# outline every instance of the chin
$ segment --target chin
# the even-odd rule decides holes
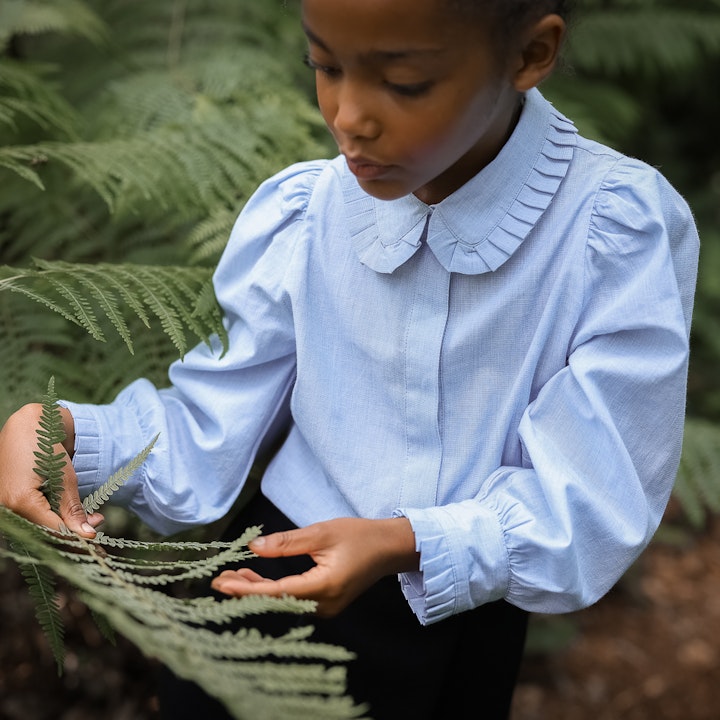
[[[391,201],[410,195],[413,191],[409,188],[396,183],[389,182],[361,180],[356,178],[356,180],[360,186],[366,193],[379,200]]]

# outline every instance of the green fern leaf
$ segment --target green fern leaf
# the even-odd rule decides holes
[[[179,310],[177,306],[167,302],[168,298],[175,300],[174,294],[163,292],[175,279],[168,277],[169,283],[166,287],[160,279],[160,274],[155,271],[145,272],[137,268],[131,280],[131,271],[121,266],[118,270],[121,275],[125,275],[128,282],[132,281],[141,293],[144,303],[155,315],[159,320],[163,329],[179,352],[183,355],[187,346],[182,324],[179,317]]]
[[[13,158],[10,154],[0,148],[0,166],[6,168],[15,173],[22,178],[36,185],[40,190],[44,190],[45,187],[39,175],[29,167],[27,162],[23,158],[22,160]]]
[[[135,352],[132,339],[127,322],[120,311],[117,299],[113,293],[112,289],[107,282],[102,286],[93,280],[93,273],[89,272],[78,276],[78,282],[87,290],[116,330],[125,343],[131,353]]]
[[[115,630],[112,625],[105,616],[91,608],[91,615],[96,626],[104,638],[114,645],[116,644],[117,640]]]
[[[68,278],[66,274],[58,278],[52,272],[45,276],[49,282],[56,290],[58,295],[67,301],[70,315],[75,323],[84,329],[94,338],[99,341],[104,341],[105,337],[99,325],[89,299],[80,291],[75,282],[75,278]]]
[[[55,589],[55,577],[50,569],[39,563],[32,561],[31,553],[20,541],[10,542],[10,544],[17,557],[23,558],[19,565],[20,571],[28,587],[29,593],[35,607],[36,618],[46,637],[57,666],[58,675],[62,675],[65,654],[64,635],[65,631],[58,604]]]
[[[103,264],[89,265],[37,260],[35,269],[0,268],[0,291],[7,290],[20,293],[44,305],[84,329],[95,339],[105,341],[105,336],[94,311],[101,312],[121,336],[131,351],[133,347],[126,319],[120,313],[116,293],[122,285],[121,296],[125,299],[131,296],[126,308],[146,322],[149,311],[158,318],[162,328],[182,357],[189,347],[185,333],[186,328],[208,343],[211,334],[226,338],[217,302],[213,312],[195,313],[194,301],[201,289],[205,289],[212,273],[210,268],[141,266],[127,264],[115,265]]]
[[[163,542],[139,542],[100,535],[92,542],[74,535],[59,535],[30,523],[4,508],[0,508],[0,529],[13,543],[22,542],[27,550],[22,554],[0,547],[0,555],[35,566],[49,568],[75,587],[88,608],[105,618],[113,628],[134,643],[147,655],[158,659],[180,676],[192,679],[225,704],[231,715],[237,719],[256,716],[276,720],[288,717],[339,720],[360,716],[361,711],[345,693],[345,663],[353,657],[344,648],[312,642],[310,626],[300,627],[280,637],[267,636],[252,628],[222,629],[229,623],[267,612],[306,614],[315,609],[315,603],[291,598],[265,598],[261,596],[217,600],[213,597],[177,597],[166,587],[159,591],[151,578],[165,576],[169,560],[181,560],[176,578],[184,577],[193,564],[205,569],[197,577],[218,566],[218,557],[235,564],[252,555],[246,544],[260,533],[260,527],[249,528],[233,543]],[[269,658],[285,660],[277,664]]]
[[[0,274],[0,291],[7,290],[20,293],[54,311],[75,324],[85,328],[96,339],[103,339],[101,330],[96,326],[83,326],[83,317],[78,318],[73,309],[65,304],[65,296],[70,293],[70,285],[65,293],[51,292],[45,287],[47,276],[41,276],[36,271],[20,269],[13,269],[5,267]],[[64,286],[55,278],[51,278],[51,284],[56,288]],[[35,286],[32,285],[33,278],[36,282]]]
[[[77,115],[70,105],[50,83],[49,79],[58,69],[50,65],[24,61],[20,62],[7,58],[0,58],[0,112],[4,111],[5,123],[14,127],[17,116],[24,116],[35,122],[41,128],[48,131],[55,130],[71,139],[76,137],[75,128],[78,120]]]
[[[94,42],[102,42],[108,37],[107,28],[98,15],[92,12],[86,3],[75,0],[64,0],[60,3],[25,0],[5,0],[0,7],[0,40],[13,34],[37,34],[49,32],[59,32],[83,36]]]
[[[680,466],[673,491],[691,525],[699,529],[703,527],[709,513],[720,513],[720,427],[715,423],[695,418],[688,418],[686,422]]]
[[[63,470],[65,466],[65,452],[55,452],[55,446],[65,441],[65,435],[62,419],[58,405],[53,376],[49,381],[47,391],[42,400],[42,411],[37,436],[39,450],[34,452],[36,460],[35,472],[43,479],[41,490],[48,500],[51,508],[54,512],[59,512],[60,500],[63,490]]]

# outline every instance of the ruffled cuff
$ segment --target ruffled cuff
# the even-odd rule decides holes
[[[82,500],[103,485],[111,475],[130,461],[134,455],[132,448],[144,447],[141,431],[133,416],[130,422],[124,416],[123,408],[114,405],[98,406],[90,404],[76,403],[62,400],[58,403],[69,410],[73,417],[75,436],[73,459],[73,466],[78,479],[78,490]],[[127,506],[131,500],[137,500],[138,488],[135,476],[113,494],[113,503]],[[103,437],[113,437],[124,454],[114,456],[110,448],[103,441]]]
[[[508,555],[498,517],[472,500],[456,505],[426,509],[398,509],[393,516],[409,518],[416,538],[416,548],[420,555],[420,571],[400,574],[401,588],[413,611],[423,625],[431,624],[451,616],[505,596],[509,581]]]
[[[60,401],[58,404],[68,409],[73,417],[75,437],[73,460],[73,466],[78,479],[78,488],[82,499],[94,492],[102,483],[100,469],[100,435],[98,425],[88,405],[81,404],[64,401]]]

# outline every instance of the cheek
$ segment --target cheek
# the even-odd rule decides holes
[[[316,84],[316,95],[318,107],[325,123],[332,134],[332,121],[335,115],[335,108],[332,94],[325,88],[321,82],[317,81]]]
[[[455,147],[461,145],[467,134],[463,124],[455,122],[448,122],[447,118],[430,113],[424,116],[426,120],[418,125],[417,117],[411,127],[406,126],[405,131],[398,134],[398,147],[405,148],[407,157],[419,164],[431,164],[437,160],[438,156],[445,157],[448,153],[452,154]]]

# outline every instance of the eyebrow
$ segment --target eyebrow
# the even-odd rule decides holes
[[[363,56],[372,59],[390,61],[405,59],[409,57],[421,55],[440,55],[445,50],[442,48],[410,48],[408,49],[386,50],[374,50],[367,53],[363,53]],[[330,53],[331,51],[327,44],[307,27],[304,23],[302,27],[309,41],[323,50]]]

